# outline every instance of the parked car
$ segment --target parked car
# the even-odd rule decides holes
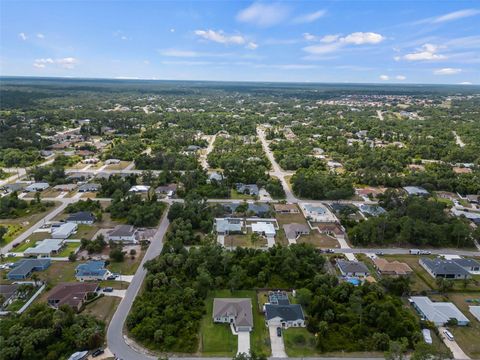
[[[280,327],[277,327],[276,332],[277,330],[277,336],[280,337],[282,336],[282,331]]]
[[[443,332],[447,339],[451,340],[449,341],[454,341],[454,337],[452,333],[448,330],[446,328]]]
[[[381,251],[377,251],[379,252],[374,253],[379,256],[383,255],[385,254]]]
[[[103,292],[113,292],[113,288],[111,287],[105,287],[104,289],[103,287]]]
[[[108,280],[114,280],[118,277],[117,276],[112,274],[113,275],[108,276],[107,279]]]
[[[332,249],[326,249],[326,253],[334,253],[334,250]]]
[[[103,354],[104,354],[104,350],[102,349],[98,349],[96,350],[92,353],[92,357],[97,357]]]

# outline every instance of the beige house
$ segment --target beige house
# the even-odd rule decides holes
[[[413,271],[408,264],[400,262],[395,260],[395,261],[390,262],[382,258],[374,258],[373,262],[376,268],[381,275],[403,276],[407,276],[412,275]]]

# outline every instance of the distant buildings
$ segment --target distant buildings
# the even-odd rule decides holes
[[[437,326],[443,326],[453,319],[456,320],[459,326],[465,326],[469,324],[469,320],[463,314],[452,302],[432,302],[428,297],[422,296],[412,296],[409,300],[412,305],[423,318],[434,323]]]
[[[428,196],[429,194],[429,192],[425,189],[423,187],[417,186],[405,186],[403,188],[409,196]]]
[[[96,183],[87,183],[79,186],[78,191],[79,192],[96,192],[100,190],[101,186],[100,184]]]
[[[150,186],[144,185],[134,185],[136,186],[132,186],[129,190],[129,192],[134,193],[146,193],[150,190]]]
[[[49,188],[49,184],[45,182],[37,182],[39,183],[34,183],[30,185],[27,186],[24,190],[27,192],[40,192],[48,188]]]

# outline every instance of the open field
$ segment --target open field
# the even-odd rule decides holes
[[[132,261],[131,255],[127,254],[123,262],[115,262],[111,261],[107,267],[110,271],[114,273],[118,273],[124,275],[134,275],[146,251],[142,250],[141,251],[137,251],[137,253]]]
[[[75,282],[75,269],[79,262],[60,261],[56,261],[51,264],[49,268],[44,271],[35,272],[38,276],[40,280],[46,281],[52,287],[62,282]]]
[[[237,234],[233,235],[226,235],[224,245],[230,247],[242,247],[259,248],[267,245],[267,243],[266,239],[262,238],[260,238],[258,242],[256,244],[252,244],[251,239],[249,234]]]
[[[120,161],[120,163],[118,164],[112,164],[107,166],[106,169],[107,170],[122,170],[126,168],[131,162],[129,161]]]
[[[115,312],[117,307],[121,300],[119,297],[107,296],[103,296],[96,300],[91,303],[87,304],[81,314],[88,314],[93,316],[100,320],[105,322],[108,327],[108,325]]]

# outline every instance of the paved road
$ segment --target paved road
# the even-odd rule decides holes
[[[259,127],[257,127],[257,134],[261,142],[264,151],[272,165],[273,171],[270,172],[270,174],[278,178],[281,182],[285,192],[287,201],[293,203],[297,203],[298,199],[294,195],[290,187],[284,177],[292,174],[285,171],[280,167],[276,161],[272,152],[270,149],[265,137],[265,132]]]
[[[68,205],[77,201],[82,194],[77,194],[71,198],[54,198],[50,200],[55,201],[60,201],[61,205],[56,208],[49,213],[43,218],[21,234],[16,238],[8,244],[1,248],[1,253],[4,254],[8,252],[12,249],[15,244],[18,244],[25,240],[32,235],[35,230],[37,230],[47,222],[52,220],[56,216],[62,212]]]
[[[374,253],[381,252],[387,255],[404,254],[409,254],[409,249],[399,248],[337,248],[333,249],[335,253],[345,253],[343,254],[351,253]],[[473,251],[461,249],[429,249],[433,255],[449,255],[476,256],[480,256],[480,251]]]
[[[147,261],[156,257],[160,254],[163,247],[163,238],[168,229],[169,223],[167,216],[168,208],[165,213],[146,253],[131,282],[110,323],[107,332],[107,341],[108,347],[112,353],[124,360],[133,360],[158,359],[158,356],[149,355],[140,350],[135,350],[127,344],[128,340],[124,338],[123,331],[126,318],[130,311],[134,300],[137,295],[147,273],[143,265]]]

